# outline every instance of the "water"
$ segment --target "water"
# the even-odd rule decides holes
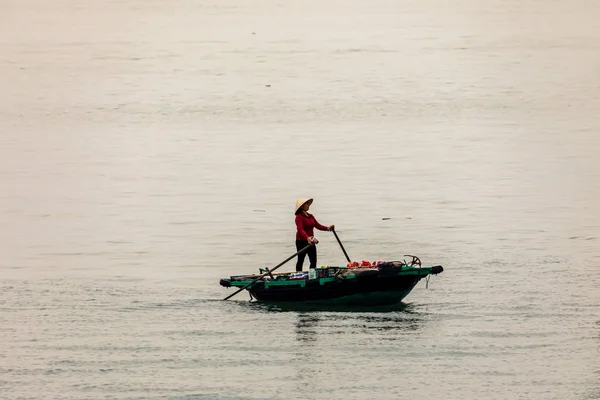
[[[13,1],[3,1],[0,19],[0,398],[4,399],[443,399],[600,399],[600,184],[600,119],[599,4],[594,1],[424,1],[200,1]],[[405,253],[418,254],[426,264],[444,264],[444,273],[418,285],[401,306],[382,309],[284,309],[249,303],[246,293],[222,302],[231,291],[218,286],[219,278],[273,266],[295,252],[292,208],[298,197],[315,197],[312,211],[323,224],[334,224],[352,259],[398,259]],[[320,233],[319,264],[343,264],[343,255],[331,233]]]

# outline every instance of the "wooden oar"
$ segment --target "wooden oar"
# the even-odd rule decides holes
[[[255,279],[251,282],[225,298],[223,300],[227,300],[245,289],[264,277],[265,275],[269,275],[274,271],[295,257],[300,254],[308,250],[314,244],[310,244],[300,250],[296,253],[289,257],[273,268],[269,270],[267,268],[267,272]]]
[[[336,238],[346,258],[348,262],[352,262],[351,261],[341,242],[336,232],[335,233],[335,229],[332,229],[332,231]]]

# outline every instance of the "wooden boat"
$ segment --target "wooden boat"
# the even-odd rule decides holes
[[[350,263],[345,266],[328,266],[301,272],[272,273],[268,271],[259,275],[239,275],[220,280],[220,284],[225,287],[245,288],[249,293],[251,298],[258,301],[278,303],[297,302],[339,305],[385,305],[398,303],[407,296],[421,279],[443,272],[443,266],[422,266],[418,257],[406,255],[413,258],[408,262],[404,261],[381,261],[370,263]]]

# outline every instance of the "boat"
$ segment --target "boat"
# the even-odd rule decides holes
[[[443,269],[442,265],[430,266],[422,266],[420,258],[410,255],[403,256],[412,258],[409,262],[404,259],[400,261],[350,262],[344,266],[325,266],[307,271],[277,273],[267,270],[259,270],[261,274],[233,276],[220,280],[220,285],[227,288],[232,287],[239,288],[237,293],[245,288],[249,292],[251,300],[268,303],[299,303],[341,305],[389,305],[401,302],[408,295],[421,279],[441,273]]]

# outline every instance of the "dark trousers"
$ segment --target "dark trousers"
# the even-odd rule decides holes
[[[310,268],[316,268],[317,260],[317,256],[316,245],[313,245],[306,251],[298,255],[298,258],[296,266],[296,271],[302,271],[305,257],[308,255],[310,262]],[[296,244],[297,252],[309,245],[308,241],[297,240]]]

